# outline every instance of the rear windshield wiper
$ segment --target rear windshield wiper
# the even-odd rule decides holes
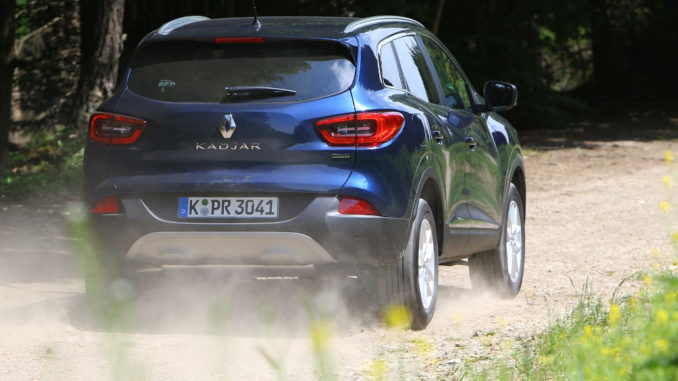
[[[234,87],[225,87],[226,94],[224,100],[236,98],[263,98],[279,96],[288,96],[297,95],[295,90],[281,88],[257,86],[236,86]]]

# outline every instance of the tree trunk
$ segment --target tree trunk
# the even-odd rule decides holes
[[[74,108],[74,117],[78,130],[82,132],[86,130],[89,117],[97,106],[112,95],[116,86],[119,61],[123,46],[123,32],[124,0],[104,0],[98,1],[80,0],[81,20],[81,64],[80,75]]]
[[[435,16],[434,23],[432,29],[433,34],[438,35],[440,24],[444,9],[445,5],[445,0],[439,0],[437,10]]]
[[[7,167],[7,162],[9,142],[9,132],[11,120],[11,98],[13,79],[13,50],[15,39],[15,8],[16,0],[0,0],[0,176],[4,174]]]
[[[608,16],[608,5],[606,0],[591,0],[591,27],[592,41],[593,63],[593,83],[596,94],[603,96],[610,93],[613,82],[615,68],[613,64],[612,52],[610,48],[611,40],[610,26]]]

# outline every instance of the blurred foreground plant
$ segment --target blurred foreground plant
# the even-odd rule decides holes
[[[106,358],[109,362],[113,380],[141,380],[145,378],[140,365],[132,357],[129,350],[131,345],[130,338],[123,332],[127,328],[130,311],[130,304],[129,295],[116,295],[111,288],[113,284],[106,279],[100,258],[97,254],[100,249],[89,226],[87,208],[81,203],[69,203],[66,209],[66,216],[75,255],[86,284],[87,291],[85,295],[85,314],[93,328],[104,331]]]

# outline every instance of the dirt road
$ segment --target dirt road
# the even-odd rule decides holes
[[[526,271],[522,290],[516,299],[508,301],[472,292],[466,267],[442,267],[437,312],[429,328],[423,332],[391,331],[364,316],[354,319],[347,315],[359,313],[352,304],[352,290],[342,297],[333,288],[298,279],[232,279],[231,275],[209,277],[198,274],[167,274],[138,297],[116,322],[114,329],[96,321],[85,308],[81,275],[70,245],[71,237],[64,222],[64,204],[38,200],[0,204],[0,380],[112,380],[313,379],[320,373],[343,379],[369,379],[374,372],[407,379],[455,377],[464,361],[491,359],[516,344],[516,339],[541,329],[551,317],[569,309],[584,284],[590,279],[593,292],[607,299],[622,280],[657,263],[664,266],[673,259],[667,238],[670,225],[657,204],[671,193],[662,185],[662,177],[671,173],[662,156],[668,148],[678,155],[678,140],[652,141],[585,141],[529,139],[526,160],[528,190]],[[638,282],[628,281],[619,292],[632,293]],[[563,143],[569,148],[545,147]],[[546,148],[528,149],[538,143]]]

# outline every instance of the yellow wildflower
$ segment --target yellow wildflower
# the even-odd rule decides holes
[[[620,367],[618,371],[618,375],[621,377],[628,377],[631,371],[631,369],[630,365],[625,365],[627,366]]]
[[[594,379],[595,374],[589,366],[585,365],[583,368],[585,379]]]
[[[502,317],[498,317],[496,321],[496,324],[500,327],[505,327],[506,325],[505,319]]]
[[[388,328],[399,329],[405,330],[409,328],[410,324],[412,318],[409,310],[406,306],[402,305],[391,305],[384,310],[383,319]]]
[[[587,325],[583,328],[585,336],[589,337],[593,337],[593,328],[589,325]]]
[[[609,319],[609,323],[611,326],[615,326],[619,321],[621,317],[621,314],[620,309],[618,305],[614,303],[611,303],[610,308],[608,319]]]
[[[659,350],[663,352],[667,350],[668,348],[668,343],[666,339],[660,338],[655,341],[655,345]]]
[[[310,336],[314,351],[319,352],[324,351],[327,346],[332,335],[332,324],[328,319],[323,319],[312,323],[310,327]]]
[[[667,175],[662,177],[662,182],[664,186],[668,189],[671,189],[672,185],[672,181],[671,177]]]
[[[456,311],[453,315],[453,319],[456,324],[460,324],[462,321],[462,317],[461,313],[457,312]]]
[[[377,359],[372,362],[371,371],[372,378],[376,381],[380,381],[384,380],[384,374],[386,370],[386,365],[383,359]]]
[[[504,340],[502,344],[503,344],[504,349],[509,350],[513,348],[513,341],[509,339],[505,340]]]
[[[664,214],[664,215],[668,215],[668,214],[670,210],[670,206],[669,202],[665,201],[660,201],[659,204],[660,209],[661,209]]]
[[[662,324],[667,322],[668,320],[668,314],[665,310],[661,309],[659,309],[656,314],[656,319],[658,323]]]
[[[640,352],[645,355],[649,354],[650,352],[650,348],[647,346],[643,344],[640,347]]]
[[[579,342],[583,344],[587,344],[593,341],[595,341],[594,331],[592,327],[589,325],[587,325],[583,327],[583,334],[578,338]]]
[[[664,150],[664,159],[667,164],[671,164],[673,162],[674,158],[672,153],[670,150],[666,150],[665,152]]]
[[[433,345],[430,340],[429,340],[425,338],[422,338],[414,340],[416,354],[420,357],[425,357],[429,355],[433,350]]]
[[[637,299],[634,297],[630,297],[627,299],[627,303],[632,312],[636,312],[638,308],[638,306]]]
[[[672,239],[674,243],[674,244],[678,244],[678,231],[677,231],[672,234]]]
[[[604,346],[602,347],[601,348],[601,354],[605,356],[613,355],[614,354],[614,350],[613,349],[609,347]]]
[[[644,276],[643,276],[642,280],[646,286],[651,286],[652,284],[652,278],[650,276],[646,275]]]
[[[554,356],[549,355],[543,356],[545,355],[541,355],[537,357],[538,362],[539,362],[545,365],[549,365],[554,363],[555,359]]]

